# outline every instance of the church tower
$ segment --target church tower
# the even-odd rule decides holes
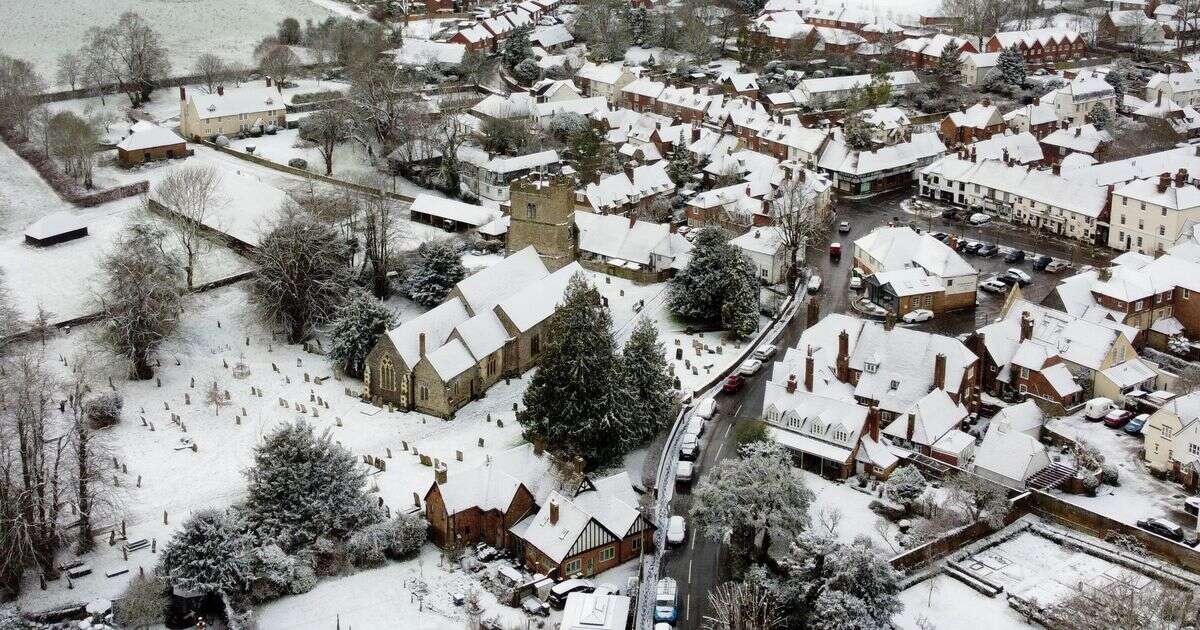
[[[506,254],[510,255],[532,245],[550,271],[555,271],[576,260],[578,256],[577,235],[574,219],[574,185],[569,177],[559,175],[540,180],[534,176],[512,182],[510,189],[510,210],[511,218],[506,241]]]

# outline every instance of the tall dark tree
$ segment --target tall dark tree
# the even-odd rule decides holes
[[[138,13],[130,11],[121,14],[116,23],[106,27],[94,27],[86,33],[84,48],[81,55],[88,60],[90,69],[101,74],[107,82],[117,85],[129,98],[133,106],[137,106],[148,100],[160,81],[170,74],[171,69],[168,52],[159,35]]]
[[[580,273],[570,280],[562,303],[549,321],[541,337],[543,346],[540,364],[524,396],[525,409],[517,416],[528,437],[543,440],[555,453],[581,456],[592,470],[611,464],[624,454],[629,433],[629,393],[621,360],[613,337],[611,315],[601,303],[600,295]]]
[[[623,360],[632,399],[632,404],[629,409],[630,418],[628,440],[632,446],[640,446],[648,441],[669,424],[673,407],[671,377],[665,355],[665,348],[659,339],[657,327],[647,317],[641,317],[623,348]]]
[[[514,68],[523,61],[533,56],[532,45],[530,39],[532,28],[528,26],[522,26],[513,30],[510,36],[506,39],[500,54],[505,66],[510,69]]]
[[[461,259],[461,253],[456,245],[448,241],[432,241],[421,244],[418,249],[418,257],[404,285],[404,291],[412,299],[423,306],[432,307],[442,303],[454,286],[467,275]]]
[[[960,81],[962,64],[960,50],[954,41],[948,41],[940,54],[934,71],[940,83],[944,85],[951,85]]]
[[[611,146],[597,129],[590,126],[571,135],[569,143],[572,157],[573,165],[583,182],[595,182],[611,165],[613,157]]]
[[[670,281],[668,304],[671,311],[684,320],[706,324],[719,324],[730,329],[733,335],[740,338],[747,336],[757,330],[758,293],[753,266],[741,251],[729,243],[728,236],[721,228],[705,227],[698,236],[688,266]]]
[[[237,517],[214,509],[206,509],[194,513],[174,534],[163,550],[156,571],[159,576],[170,578],[173,586],[182,590],[207,594],[241,591],[251,577],[247,558],[248,546]]]
[[[379,337],[395,325],[395,316],[381,301],[366,293],[358,293],[340,310],[333,323],[331,346],[329,353],[331,360],[335,361],[346,374],[355,377],[362,377],[365,359]]]
[[[1004,83],[1014,87],[1023,87],[1027,80],[1027,69],[1024,57],[1017,48],[1013,46],[1003,50],[997,59],[997,70]]]

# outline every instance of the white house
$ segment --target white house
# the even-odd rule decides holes
[[[731,240],[730,243],[743,251],[751,261],[756,269],[758,277],[764,284],[773,285],[785,281],[787,258],[783,235],[779,228],[771,227],[751,228],[751,230]]]
[[[976,86],[982,84],[990,72],[997,68],[1000,53],[994,52],[992,53],[968,53],[961,55],[961,71],[963,83],[970,86]]]
[[[1039,99],[1040,103],[1053,106],[1058,119],[1074,126],[1083,124],[1094,107],[1103,106],[1115,112],[1116,106],[1116,94],[1114,88],[1099,74],[1090,70],[1079,73],[1068,85],[1048,93]]]
[[[859,75],[805,79],[797,86],[798,100],[811,105],[816,101],[823,101],[827,106],[840,103],[848,98],[858,90],[871,84],[872,76],[868,74]],[[888,72],[888,78],[894,94],[902,94],[908,91],[911,87],[919,84],[920,80],[913,71]]]
[[[1200,105],[1200,72],[1190,71],[1188,72],[1165,74],[1161,73],[1155,75],[1147,82],[1145,96],[1146,100],[1150,102],[1157,102],[1159,98],[1169,99],[1182,106],[1195,106]]]

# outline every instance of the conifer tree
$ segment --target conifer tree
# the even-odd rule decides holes
[[[466,276],[460,253],[452,243],[444,242],[423,242],[418,249],[419,258],[409,275],[404,288],[409,297],[423,306],[432,307],[442,303],[454,286]]]
[[[204,593],[233,592],[242,590],[250,578],[246,541],[237,518],[212,509],[195,512],[173,536],[164,548],[156,570],[159,575],[171,578],[173,586],[182,590]]]
[[[717,323],[728,328],[735,337],[744,338],[758,329],[758,292],[752,265],[742,252],[729,243],[727,234],[719,228],[708,227],[701,230],[695,241],[692,256],[687,267],[672,278],[669,290],[668,303],[671,311],[684,320],[705,323]]]
[[[331,336],[333,341],[328,355],[347,375],[358,378],[363,375],[365,359],[380,335],[395,326],[395,318],[391,311],[378,299],[368,293],[362,292],[352,298],[339,312],[335,319]]]
[[[643,317],[638,320],[623,350],[623,359],[633,404],[629,407],[630,423],[626,441],[631,446],[639,446],[647,442],[669,423],[673,404],[671,397],[672,382],[665,355],[665,349],[658,337],[658,330],[650,319]]]
[[[748,264],[744,260],[744,256],[738,256],[739,265],[731,269],[730,287],[728,295],[722,306],[722,326],[729,330],[732,336],[738,339],[748,338],[758,330],[759,308],[759,295],[758,286],[754,278],[746,273]]]
[[[952,41],[948,41],[939,55],[938,61],[935,70],[935,74],[943,84],[947,84],[955,82],[961,75],[962,64],[959,47]]]
[[[1027,71],[1025,59],[1018,49],[1014,46],[1006,49],[1002,51],[997,60],[997,67],[1005,83],[1015,87],[1023,87],[1027,79]]]

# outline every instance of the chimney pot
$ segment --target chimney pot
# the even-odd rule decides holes
[[[217,88],[217,92],[218,96],[223,96],[224,90],[224,89],[223,85],[218,85]]]
[[[934,373],[933,377],[934,381],[933,384],[935,389],[944,389],[945,385],[946,367],[946,354],[939,353],[935,356]]]
[[[559,505],[557,501],[551,498],[549,505],[549,519],[551,525],[556,525],[559,519]]]
[[[795,393],[797,386],[797,380],[795,374],[790,374],[786,385],[786,389],[788,393]]]
[[[419,335],[419,357],[422,358],[426,355],[426,334],[422,331]]]
[[[1033,334],[1034,322],[1032,315],[1027,310],[1021,314],[1020,329],[1020,337],[1021,341],[1026,341],[1031,339]]]
[[[815,362],[811,346],[809,346],[807,350],[807,355],[805,361],[805,387],[806,391],[813,392],[814,376],[814,366]]]

